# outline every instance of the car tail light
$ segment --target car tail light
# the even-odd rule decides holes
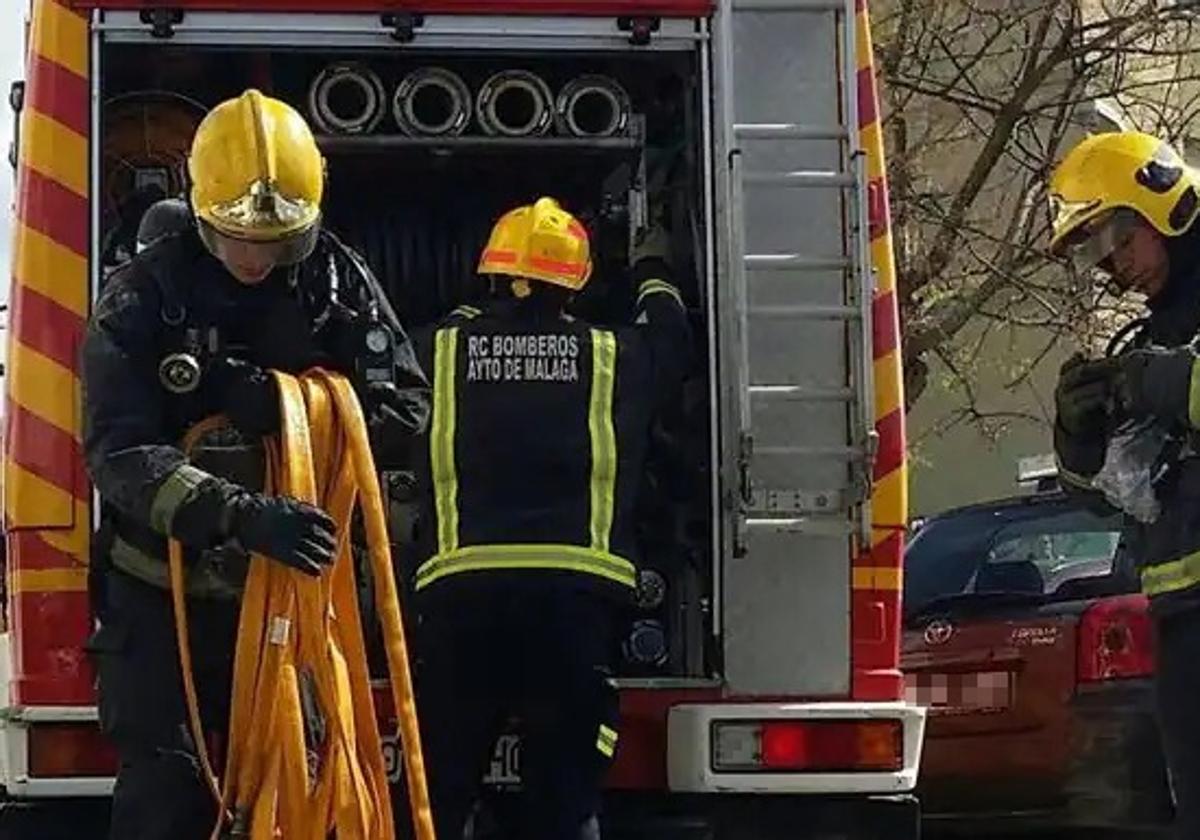
[[[903,728],[900,720],[882,719],[858,720],[803,720],[781,719],[757,721],[718,721],[713,724],[713,769],[718,772],[886,772],[901,770],[903,766]]]
[[[82,724],[34,724],[28,729],[28,773],[34,778],[109,777],[117,775],[118,759],[116,751],[94,723]]]
[[[1142,677],[1152,674],[1154,666],[1152,633],[1147,600],[1143,595],[1127,595],[1101,600],[1087,608],[1080,619],[1077,660],[1077,681],[1083,683]]]

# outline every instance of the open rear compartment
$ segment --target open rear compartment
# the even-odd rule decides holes
[[[714,434],[711,264],[708,205],[707,83],[699,39],[678,50],[539,50],[462,48],[427,50],[255,47],[178,46],[166,41],[107,44],[100,53],[102,102],[99,234],[107,263],[122,259],[141,211],[152,196],[181,190],[186,143],[203,110],[251,85],[290,102],[311,118],[329,164],[326,224],[366,256],[408,330],[430,326],[459,305],[480,303],[489,291],[474,269],[491,224],[506,210],[545,194],[556,196],[584,222],[592,237],[595,274],[572,310],[597,325],[628,324],[635,296],[627,269],[631,237],[652,215],[661,214],[671,230],[676,276],[693,323],[696,361],[682,394],[657,421],[640,499],[641,586],[622,638],[619,677],[635,680],[709,680],[719,667],[711,622],[715,541],[712,458]],[[386,475],[399,565],[411,572],[417,561],[402,536],[415,514],[410,475]]]

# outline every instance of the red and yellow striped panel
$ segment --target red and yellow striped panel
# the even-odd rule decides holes
[[[857,86],[860,140],[868,165],[868,205],[872,263],[878,280],[873,303],[875,410],[875,425],[879,437],[872,497],[873,530],[871,547],[854,558],[853,568],[852,629],[853,637],[853,696],[858,699],[895,700],[903,697],[903,681],[899,671],[900,609],[903,543],[907,516],[907,478],[903,384],[900,351],[895,267],[890,229],[887,184],[869,20],[866,0],[856,0],[856,22]]]
[[[19,158],[14,228],[5,438],[4,495],[12,633],[15,648],[13,702],[20,705],[85,703],[91,701],[91,677],[80,650],[91,625],[86,594],[87,553],[90,531],[90,488],[83,470],[78,359],[88,308],[89,270],[89,29],[87,19],[68,7],[68,0],[33,0],[26,67],[26,99],[19,126]]]

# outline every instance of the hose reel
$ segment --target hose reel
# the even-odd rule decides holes
[[[555,102],[555,120],[558,133],[563,135],[592,138],[602,138],[622,135],[627,129],[632,109],[630,97],[621,85],[610,77],[598,75],[583,75],[568,83],[560,92]]]
[[[383,82],[376,72],[359,63],[335,63],[325,68],[314,80],[309,91],[309,111],[319,129],[326,134],[366,134],[375,131],[385,114],[387,97]]]
[[[425,67],[409,73],[398,86],[392,99],[392,111],[396,124],[404,134],[411,136],[451,136],[461,134],[470,122],[473,108],[471,91],[459,75],[447,69],[436,67]]]
[[[476,110],[480,127],[487,135],[509,137],[529,137],[546,134],[553,121],[553,96],[549,87],[541,77],[525,70],[511,69],[496,73],[486,80],[479,90],[476,101]]]

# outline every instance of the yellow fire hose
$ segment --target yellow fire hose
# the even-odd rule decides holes
[[[191,727],[200,760],[222,815],[212,837],[299,840],[394,840],[394,823],[369,676],[350,543],[350,524],[356,505],[362,510],[393,695],[398,715],[413,823],[417,840],[434,840],[409,661],[379,485],[362,412],[354,391],[344,377],[317,369],[298,378],[275,372],[281,396],[281,436],[267,439],[267,489],[323,507],[338,525],[338,548],[332,569],[314,579],[257,554],[252,557],[242,602],[234,667],[232,703],[224,781],[219,785],[206,749],[191,665],[182,546],[171,540],[169,560],[179,649]],[[185,441],[186,450],[223,419],[215,418],[193,428]]]

